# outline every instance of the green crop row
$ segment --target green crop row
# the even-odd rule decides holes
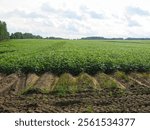
[[[100,71],[103,72],[110,72],[119,70],[124,71],[150,71],[150,41],[108,41],[76,40],[66,40],[62,41],[58,40],[9,40],[11,41],[0,42],[0,73],[10,73],[18,71],[25,72],[34,72],[39,73],[49,71],[53,73],[60,74],[60,73],[69,72],[73,74],[77,74],[81,72],[86,72],[92,74],[94,74]]]

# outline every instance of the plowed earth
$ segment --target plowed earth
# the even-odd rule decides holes
[[[126,74],[122,72],[118,72],[110,74],[99,73],[95,75],[89,75],[86,73],[81,73],[80,75],[76,76],[66,73],[58,76],[47,72],[41,75],[33,74],[20,74],[16,73],[8,75],[0,74],[0,112],[47,112],[53,112],[51,113],[58,112],[150,112],[150,73],[134,73]]]

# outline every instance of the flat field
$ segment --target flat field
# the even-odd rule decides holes
[[[60,74],[66,72],[68,72],[75,75],[81,72],[86,72],[90,74],[95,74],[98,72],[111,72],[119,70],[126,72],[133,71],[146,71],[144,72],[150,71],[150,41],[129,41],[125,40],[119,41],[111,41],[89,40],[62,40],[64,41],[58,40],[9,40],[11,41],[0,42],[0,73],[11,73],[19,71],[24,72],[34,72],[39,73],[48,71],[56,74]]]

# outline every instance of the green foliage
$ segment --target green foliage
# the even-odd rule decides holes
[[[0,21],[0,41],[5,39],[9,39],[9,33],[7,31],[7,26],[5,22]]]
[[[113,89],[111,90],[115,89],[119,88],[118,87],[117,83],[109,78],[107,75],[102,73],[103,74],[98,74],[96,77],[100,85],[100,87],[105,89],[105,88],[109,89]]]
[[[129,79],[127,75],[123,72],[119,71],[118,71],[113,75],[118,79],[122,79],[126,81],[129,81]]]
[[[62,96],[66,96],[68,93],[68,86],[64,85],[62,86],[56,86],[55,93],[56,91],[57,95]]]
[[[42,37],[38,35],[34,35],[30,33],[14,32],[16,33],[12,33],[10,36],[11,39],[42,39]]]
[[[47,72],[47,71],[58,74],[68,72],[76,75],[82,72],[86,72],[92,74],[94,74],[100,71],[103,72],[112,72],[117,70],[126,72],[131,71],[150,71],[150,41],[145,41],[147,40],[141,41],[110,41],[86,40],[46,40],[42,39],[34,40],[26,40],[20,39],[22,40],[17,40],[3,41],[4,44],[0,44],[0,73],[10,73],[18,71],[27,72],[33,72],[38,73],[43,72]]]

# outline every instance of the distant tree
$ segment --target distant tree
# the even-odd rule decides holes
[[[11,32],[10,39],[15,39],[15,35],[12,33]]]
[[[23,36],[24,39],[33,39],[34,37],[34,35],[30,33],[24,33]]]
[[[37,39],[42,39],[42,36],[38,35],[34,37]]]
[[[13,37],[15,39],[23,39],[23,34],[21,32],[17,32],[13,34],[11,34],[13,35],[9,37]]]
[[[5,39],[9,39],[9,34],[7,30],[7,26],[5,22],[0,21],[0,41]]]

